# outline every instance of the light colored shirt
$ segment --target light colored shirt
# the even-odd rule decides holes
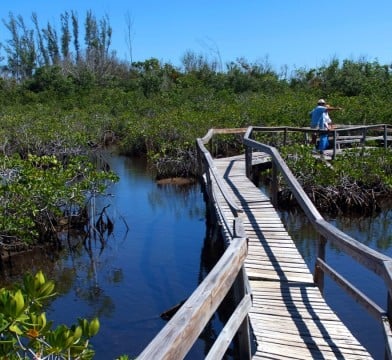
[[[329,119],[329,117],[327,111],[327,107],[325,106],[317,105],[310,113],[311,121],[310,126],[311,128],[318,129],[318,128],[323,129],[324,127],[324,117],[326,113]]]
[[[329,126],[332,122],[331,117],[330,119],[329,114],[327,111],[323,113],[323,119],[322,126],[320,126],[320,130],[321,129],[327,130],[329,127]]]

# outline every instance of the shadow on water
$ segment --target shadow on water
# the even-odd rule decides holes
[[[199,185],[156,184],[143,159],[133,159],[108,153],[106,157],[111,169],[119,175],[120,181],[108,190],[108,196],[97,198],[94,204],[94,225],[87,228],[88,238],[82,234],[64,239],[66,245],[61,252],[50,248],[40,248],[12,259],[11,265],[3,269],[1,280],[3,284],[16,281],[24,272],[42,269],[48,276],[56,281],[57,298],[49,305],[47,316],[57,324],[71,325],[80,317],[90,318],[98,315],[102,328],[92,342],[96,353],[95,359],[113,359],[123,353],[135,358],[163,327],[167,322],[159,316],[164,311],[187,299],[212,268],[223,251],[223,247],[212,250],[209,244],[213,232],[206,219],[206,208],[202,193]],[[383,358],[383,340],[380,327],[362,308],[347,296],[327,276],[325,284],[325,294],[327,301],[354,334],[368,349],[376,359]],[[348,217],[326,219],[356,239],[385,254],[392,256],[392,210],[385,210],[373,217],[362,218]],[[329,245],[326,255],[329,263],[381,306],[385,307],[386,295],[383,284],[371,273]],[[282,211],[280,215],[309,267],[313,272],[315,260],[317,236],[311,224],[301,212]],[[230,293],[187,356],[189,360],[204,358],[229,316]],[[226,358],[232,360],[235,356],[231,345]]]
[[[41,270],[48,274],[53,273],[54,265],[59,257],[57,246],[41,246],[18,253],[6,252],[3,251],[2,255],[3,261],[0,276],[0,282],[1,286],[6,286],[20,280],[25,272],[34,272]]]
[[[206,221],[205,226],[205,235],[200,254],[200,265],[198,275],[198,281],[194,286],[193,290],[203,281],[219,260],[225,250],[223,238],[221,237],[216,224],[210,224],[208,218],[205,213],[207,210],[203,207],[202,212],[197,208],[188,209],[190,217],[196,216]],[[228,320],[232,313],[233,294],[229,293],[208,323],[187,355],[185,359],[199,359],[205,357],[222,330],[223,326]],[[192,191],[188,191],[195,187],[199,188],[198,185],[181,186],[171,185],[159,185],[159,194],[153,193],[149,195],[149,199],[154,198],[153,204],[157,204],[156,198],[161,199],[162,194],[161,191],[166,194],[183,194],[181,206],[172,208],[173,213],[177,216],[182,216],[185,207],[187,209],[187,203],[192,200]],[[159,316],[168,322],[171,318],[187,299],[182,299],[181,301],[165,311]],[[236,359],[232,343],[228,349],[226,354],[222,359]]]
[[[205,328],[200,335],[199,338],[194,347],[195,348],[201,347],[203,350],[203,358],[207,355],[212,346],[222,330],[223,326],[228,320],[232,314],[234,308],[233,306],[234,300],[232,292],[229,292]],[[224,241],[219,232],[214,232],[217,230],[216,225],[209,224],[207,221],[205,238],[201,253],[200,267],[198,284],[200,284],[213,268],[225,251],[224,245]],[[237,359],[234,342],[232,342],[228,348],[223,359]],[[192,353],[193,349],[192,348],[186,359],[201,359],[200,355],[195,357]],[[216,239],[214,234],[219,235]]]
[[[109,188],[106,196],[97,198],[91,205],[94,216],[82,233],[62,236],[63,248],[60,252],[47,248],[40,248],[12,260],[12,266],[3,271],[3,284],[15,282],[27,271],[34,272],[41,269],[56,282],[57,297],[48,305],[47,317],[54,321],[54,325],[65,324],[69,326],[76,322],[78,317],[91,318],[98,315],[101,326],[99,333],[91,340],[96,352],[94,359],[114,359],[122,353],[134,358],[141,352],[167,322],[159,316],[162,312],[190,296],[193,291],[209,272],[219,257],[222,249],[211,252],[208,244],[210,233],[206,222],[204,198],[199,185],[156,184],[143,159],[129,158],[108,153],[106,159],[111,169],[120,176],[120,181]],[[220,308],[189,353],[186,359],[199,359],[204,357],[220,330],[227,314]]]

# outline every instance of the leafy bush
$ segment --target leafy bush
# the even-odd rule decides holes
[[[282,148],[282,154],[291,170],[305,191],[318,208],[332,212],[341,212],[354,211],[366,213],[379,208],[381,199],[392,196],[392,149],[374,148],[356,149],[352,151],[346,151],[341,154],[331,163],[327,163],[314,158],[311,153],[311,146],[295,145]],[[290,191],[282,184],[283,190],[281,196],[281,203],[292,204],[293,197]]]
[[[24,276],[22,284],[17,285],[14,289],[0,289],[0,359],[42,359],[46,358],[55,359],[93,359],[94,352],[89,342],[92,337],[96,335],[100,326],[99,321],[96,317],[90,321],[80,318],[77,323],[69,327],[65,325],[60,325],[53,329],[52,322],[47,320],[46,315],[42,310],[46,302],[55,295],[54,289],[56,285],[51,281],[46,279],[42,271],[34,275],[28,274]]]
[[[29,154],[26,161],[17,156],[12,157],[0,156],[0,236],[3,244],[15,245],[16,242],[25,242],[34,244],[40,241],[47,241],[51,239],[57,239],[56,226],[61,218],[66,217],[81,218],[89,196],[103,193],[109,181],[117,181],[117,177],[113,173],[100,171],[86,158],[80,157],[72,157],[65,163],[60,162],[55,156],[44,155],[40,156]]]

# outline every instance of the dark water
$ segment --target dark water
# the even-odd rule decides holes
[[[139,354],[166,323],[159,315],[188,297],[197,286],[212,264],[206,256],[203,247],[206,237],[205,203],[199,185],[187,186],[157,185],[149,174],[143,161],[117,156],[108,156],[108,161],[121,180],[110,189],[111,196],[97,201],[96,205],[97,213],[103,206],[110,205],[107,210],[114,223],[114,231],[103,245],[99,240],[92,241],[87,248],[80,247],[66,251],[53,263],[50,253],[38,262],[29,257],[25,257],[25,269],[43,268],[57,283],[58,296],[50,305],[47,314],[57,324],[63,323],[70,326],[80,317],[91,318],[98,315],[101,325],[100,331],[92,341],[96,354],[95,359],[113,359],[122,354],[127,354],[132,358]],[[383,339],[380,326],[359,306],[326,277],[325,295],[331,306],[376,359],[383,359]],[[358,240],[388,255],[392,255],[391,211],[386,211],[374,218],[329,220]],[[377,277],[357,265],[353,261],[329,246],[326,253],[328,261],[380,305],[385,306],[386,294],[383,285]],[[283,212],[281,215],[311,270],[315,267],[316,236],[310,224],[301,214]],[[204,359],[208,340],[215,337],[221,326],[221,319],[215,319],[188,355],[187,359]],[[18,274],[10,272],[9,279]]]
[[[114,232],[101,252],[101,242],[93,242],[90,255],[83,249],[78,253],[68,253],[63,259],[58,261],[54,272],[59,281],[62,294],[51,305],[47,315],[58,323],[70,324],[78,317],[87,317],[98,316],[101,324],[101,330],[92,342],[96,351],[95,359],[113,359],[122,354],[127,354],[131,357],[136,357],[167,322],[160,318],[160,314],[188,297],[197,286],[201,272],[201,252],[205,236],[205,206],[201,191],[198,185],[177,187],[172,185],[161,186],[156,184],[146,170],[144,162],[116,156],[111,156],[108,160],[113,170],[120,176],[121,180],[109,190],[113,194],[109,199],[104,199],[104,204],[110,203],[108,210],[114,220]],[[199,359],[204,357],[202,344],[193,348],[190,358]]]

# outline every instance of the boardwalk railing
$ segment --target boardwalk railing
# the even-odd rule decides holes
[[[259,133],[271,131],[298,131],[299,128],[272,128],[250,127],[246,129],[212,129],[201,139],[197,139],[197,147],[200,171],[205,176],[206,188],[211,203],[215,205],[217,194],[224,199],[233,216],[232,220],[228,219],[219,208],[214,207],[224,232],[231,240],[223,255],[203,281],[165,326],[137,358],[142,360],[159,359],[183,359],[187,354],[229,291],[234,289],[236,307],[206,357],[211,360],[222,359],[233,338],[237,337],[240,350],[240,359],[251,359],[250,336],[248,313],[252,304],[249,284],[243,267],[247,254],[247,241],[241,218],[241,210],[230,196],[226,184],[218,173],[210,153],[205,146],[216,134],[245,134],[243,141],[245,147],[246,171],[249,177],[252,172],[252,154],[255,150],[270,154],[275,185],[273,189],[277,190],[277,172],[281,173],[301,207],[320,235],[319,244],[319,251],[314,274],[314,279],[322,291],[324,274],[328,274],[375,317],[382,325],[385,337],[386,358],[392,359],[392,334],[391,330],[392,312],[392,259],[362,244],[328,223],[320,214],[306,194],[281,157],[276,148],[257,141],[252,137]],[[327,241],[346,253],[359,263],[374,272],[384,281],[387,291],[387,309],[382,309],[325,262],[325,245]],[[384,143],[388,142],[387,133],[390,129],[386,125]],[[305,135],[312,130],[301,130]],[[277,197],[272,193],[273,200]]]
[[[268,139],[267,143],[277,146],[284,145],[295,142],[309,144],[312,133],[328,133],[331,142],[332,156],[332,160],[336,157],[338,150],[346,146],[359,146],[363,147],[370,144],[374,141],[379,147],[380,143],[385,149],[392,140],[392,126],[388,124],[377,124],[375,125],[336,125],[332,130],[316,130],[309,128],[284,126],[276,127],[257,127],[258,131],[264,135],[264,139]],[[277,137],[278,133],[282,135],[280,138]],[[263,143],[263,138],[259,141]]]
[[[213,187],[218,190],[226,201],[232,212],[235,220],[231,223],[221,215],[220,220],[226,232],[231,235],[232,240],[220,259],[204,280],[181,307],[166,325],[150,343],[138,357],[138,359],[148,360],[155,359],[183,359],[189,351],[231,288],[233,288],[237,305],[205,359],[215,360],[223,357],[233,338],[237,336],[242,359],[250,359],[250,335],[249,324],[247,316],[251,306],[251,296],[248,290],[247,279],[244,274],[243,265],[247,255],[247,241],[239,215],[241,211],[227,192],[225,185],[214,167],[212,159],[210,154],[204,145],[208,142],[215,133],[230,133],[230,130],[210,130],[204,138],[197,141],[199,164],[205,174],[211,197]]]
[[[249,127],[244,137],[244,143],[246,147],[246,164],[247,174],[251,175],[252,163],[252,152],[256,150],[266,153],[271,156],[273,176],[275,183],[272,187],[276,192],[277,186],[276,181],[278,171],[283,176],[300,206],[313,225],[320,236],[319,243],[319,250],[314,275],[315,282],[323,291],[324,274],[328,274],[334,280],[350,295],[359,303],[365,307],[373,317],[381,323],[385,339],[385,350],[386,358],[392,359],[392,333],[391,329],[392,317],[392,259],[364,245],[346,234],[327,222],[320,214],[300,185],[280,155],[276,148],[261,143],[251,138],[258,132],[264,131],[264,129],[259,127]],[[383,309],[364,294],[325,262],[325,244],[329,240],[335,247],[344,252],[362,265],[376,274],[384,281],[387,291],[387,309]],[[276,199],[276,194],[272,194],[272,199]]]

